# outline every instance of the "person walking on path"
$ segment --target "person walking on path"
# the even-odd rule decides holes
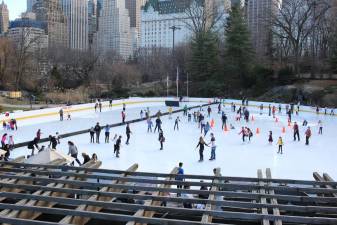
[[[277,144],[278,144],[278,152],[276,153],[280,154],[283,154],[283,143],[284,145],[282,137],[279,137]]]
[[[308,127],[305,133],[306,139],[306,143],[304,144],[309,145],[309,140],[312,134],[310,127]]]
[[[94,129],[96,136],[96,143],[98,143],[99,144],[100,142],[100,138],[101,128],[98,122],[97,121],[96,127],[95,125]]]
[[[152,134],[153,130],[152,132],[153,123],[150,117],[149,119],[148,117],[147,122],[148,127],[147,131],[148,133],[151,132]]]
[[[199,148],[199,158],[200,156],[199,162],[203,162],[204,158],[203,151],[204,153],[205,146],[208,146],[205,142],[202,136],[199,138],[198,146],[197,144],[196,148],[200,147]]]
[[[183,163],[181,161],[179,164],[177,175],[175,179],[175,180],[183,182],[181,181],[184,181],[183,175],[184,175]],[[183,187],[183,185],[179,184],[177,185],[177,189],[182,189]],[[180,197],[181,195],[181,193],[177,193],[177,197]]]
[[[78,150],[74,143],[70,141],[68,141],[68,145],[69,149],[68,154],[69,155],[74,158],[76,162],[77,162],[79,166],[81,166],[81,162],[79,161],[77,157],[78,157]],[[74,166],[74,161],[70,164],[73,166]]]
[[[126,137],[127,135],[126,145],[129,145],[130,136],[132,132],[131,131],[129,124],[129,122],[126,126]]]
[[[318,134],[322,135],[323,131],[323,124],[321,120],[318,121],[319,130]]]
[[[110,133],[110,126],[107,124],[105,127],[105,143],[109,143]]]
[[[178,116],[175,121],[174,127],[174,131],[177,129],[179,132],[179,123],[180,121],[179,116]]]
[[[211,156],[209,160],[211,160],[211,161],[216,159],[216,145],[215,141],[216,141],[213,133],[211,133],[211,139],[209,144],[207,144],[211,146]]]
[[[95,143],[94,134],[95,136],[95,128],[93,127],[91,127],[89,131],[90,135],[90,143]]]
[[[297,123],[295,121],[294,125],[293,130],[294,141],[296,141],[296,136],[297,138],[297,140],[300,141],[299,131],[299,127]]]
[[[160,147],[161,145],[160,150],[163,150],[163,143],[165,142],[165,138],[162,130],[160,130],[158,140],[160,143]]]

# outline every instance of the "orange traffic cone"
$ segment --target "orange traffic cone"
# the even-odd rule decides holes
[[[213,118],[211,121],[211,127],[214,128],[215,124],[215,122]]]
[[[260,133],[260,129],[258,127],[256,130],[256,134],[259,134]]]
[[[282,133],[286,133],[286,130],[284,126],[282,129]]]
[[[252,114],[251,120],[254,121],[254,116]]]

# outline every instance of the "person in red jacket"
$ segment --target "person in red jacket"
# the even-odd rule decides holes
[[[306,137],[306,143],[304,144],[309,145],[309,140],[312,134],[311,131],[310,127],[308,127],[305,133]]]

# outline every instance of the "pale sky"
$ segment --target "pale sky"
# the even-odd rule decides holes
[[[4,1],[7,5],[9,10],[9,14],[10,20],[13,20],[17,18],[21,15],[22,12],[26,11],[26,1],[28,0],[4,0]],[[3,0],[0,0],[1,1]]]

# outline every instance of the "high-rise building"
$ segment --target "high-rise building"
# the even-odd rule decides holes
[[[88,21],[88,0],[62,0],[62,8],[63,12],[67,19],[68,31],[68,47],[72,49],[81,50],[87,50],[89,45],[88,36],[88,28],[89,30]]]
[[[132,55],[132,48],[130,28],[130,19],[128,11],[125,7],[125,0],[100,0],[99,2],[101,7],[99,12],[98,29],[96,41],[96,45],[98,52],[105,53],[109,51],[112,51],[126,59],[127,58]]]
[[[0,34],[6,33],[8,31],[9,23],[9,12],[7,6],[4,2],[3,0],[2,3],[0,5]]]
[[[19,46],[22,46],[26,47],[29,52],[34,52],[40,49],[43,49],[48,48],[48,36],[46,33],[45,29],[47,25],[47,23],[39,21],[32,20],[28,18],[22,18],[11,22],[10,25],[8,32],[8,36],[13,42],[15,44]]]
[[[141,32],[140,28],[141,24],[141,8],[142,4],[141,0],[125,0],[125,6],[127,10],[128,8],[130,20],[131,35],[132,37],[132,43],[133,49],[134,51],[138,49],[140,44],[140,38]]]
[[[98,12],[97,3],[98,5],[97,0],[89,0],[88,3],[88,37],[89,47],[91,48],[94,42],[94,35],[97,31],[98,29],[98,25],[97,10]]]
[[[36,20],[47,23],[46,30],[48,37],[48,47],[68,47],[68,37],[67,20],[63,13],[61,5],[59,0],[37,0],[33,7],[33,11],[36,15]]]
[[[262,62],[266,62],[270,57],[272,53],[271,51],[272,45],[272,22],[273,16],[280,6],[280,0],[246,0],[245,7],[246,14],[248,26],[251,36],[252,45],[258,57]]]
[[[27,12],[32,12],[34,4],[38,1],[36,0],[27,0]]]

